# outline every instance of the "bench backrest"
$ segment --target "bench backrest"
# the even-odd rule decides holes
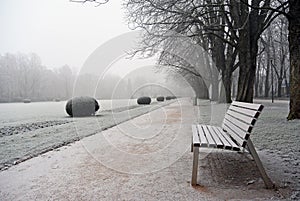
[[[239,146],[245,147],[248,139],[252,130],[252,129],[264,106],[260,104],[255,104],[242,102],[234,101],[230,106],[226,114],[223,122],[222,127]]]

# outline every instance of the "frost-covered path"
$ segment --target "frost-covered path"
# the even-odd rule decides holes
[[[12,167],[7,170],[0,172],[0,200],[225,200],[234,199],[261,200],[280,199],[282,195],[290,196],[290,188],[293,188],[294,196],[297,189],[298,167],[294,162],[299,160],[297,146],[288,150],[284,149],[285,143],[281,144],[275,140],[274,146],[264,144],[269,136],[264,135],[277,136],[277,132],[282,132],[277,127],[286,108],[281,105],[269,107],[266,102],[265,114],[258,123],[252,137],[255,145],[260,151],[259,153],[270,176],[280,187],[279,192],[264,189],[264,185],[253,162],[250,158],[233,152],[221,151],[211,152],[205,149],[200,152],[199,171],[198,181],[201,185],[194,188],[190,186],[192,156],[190,152],[191,124],[200,121],[206,122],[207,115],[204,107],[200,106],[200,118],[198,118],[197,107],[191,105],[190,101],[186,99],[180,99],[180,101],[153,111],[71,144],[31,159]],[[281,129],[292,133],[275,139],[287,141],[299,139],[298,130],[299,122],[293,121]],[[279,110],[278,116],[273,117],[272,113],[277,107],[284,108]],[[285,155],[297,151],[293,156],[283,157]],[[296,171],[295,177],[291,174]],[[294,139],[289,137],[296,135]],[[290,171],[286,175],[285,170]],[[282,149],[277,147],[282,145]]]

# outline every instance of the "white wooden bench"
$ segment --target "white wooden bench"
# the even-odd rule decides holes
[[[199,154],[199,147],[215,148],[224,149],[235,151],[241,151],[248,150],[252,156],[257,166],[267,188],[274,188],[274,185],[266,173],[257,153],[250,138],[250,134],[256,121],[260,114],[263,109],[263,105],[234,101],[230,106],[227,112],[223,121],[222,127],[219,127],[207,125],[192,125],[192,133],[193,131],[192,140],[193,164],[192,175],[192,179],[191,184],[196,186],[197,182],[197,177]]]

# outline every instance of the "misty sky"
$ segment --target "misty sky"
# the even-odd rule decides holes
[[[50,68],[56,68],[67,64],[74,68],[80,68],[88,56],[100,45],[110,39],[123,33],[130,31],[126,23],[124,11],[120,9],[122,0],[114,0],[104,5],[97,7],[93,4],[89,3],[84,4],[78,3],[73,3],[68,0],[0,0],[0,25],[1,29],[0,36],[0,55],[7,52],[14,53],[20,52],[23,53],[36,53],[41,57],[43,64]]]

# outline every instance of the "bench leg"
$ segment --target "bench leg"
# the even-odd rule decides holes
[[[192,174],[192,178],[191,183],[193,186],[197,184],[197,174],[198,168],[199,152],[199,147],[193,147],[193,161]]]
[[[271,189],[275,187],[273,183],[269,177],[268,176],[266,172],[258,155],[255,149],[251,140],[249,138],[247,144],[247,145],[249,149],[249,151],[253,158],[258,168],[262,178],[265,184],[267,189]]]

